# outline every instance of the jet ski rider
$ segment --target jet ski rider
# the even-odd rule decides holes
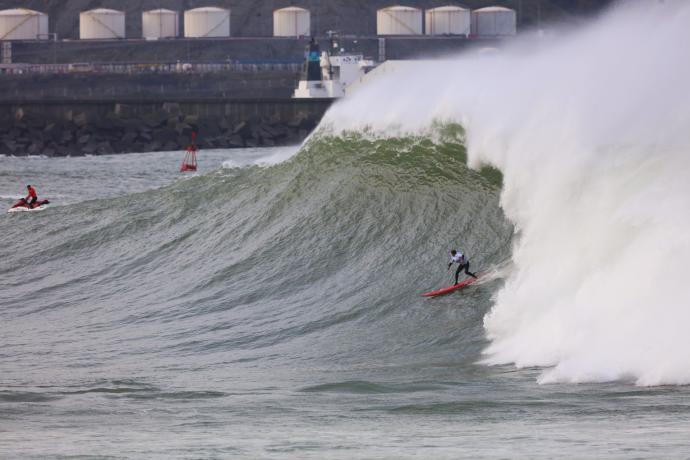
[[[455,273],[455,284],[458,284],[459,275],[464,268],[465,274],[477,279],[477,276],[469,271],[469,260],[460,252],[454,249],[450,251],[451,258],[447,270],[451,267],[453,263],[457,263],[458,267]]]
[[[27,197],[23,199],[26,201],[26,202],[29,208],[31,208],[33,204],[37,201],[37,193],[35,189],[35,188],[30,185],[27,185],[28,193]]]

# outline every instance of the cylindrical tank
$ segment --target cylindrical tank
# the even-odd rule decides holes
[[[377,11],[377,35],[422,35],[422,11],[415,8],[403,6],[391,6]]]
[[[481,37],[491,37],[511,35],[516,35],[516,14],[515,10],[503,7],[495,6],[491,6],[472,11],[472,34]]]
[[[184,33],[185,37],[230,37],[230,10],[216,7],[203,7],[184,11]]]
[[[274,36],[286,37],[311,36],[310,14],[309,10],[297,7],[287,7],[281,9],[275,10],[273,14],[274,28]]]
[[[425,33],[428,35],[463,35],[468,36],[471,32],[471,15],[470,10],[456,6],[445,6],[427,10],[425,14]]]
[[[157,9],[153,10],[142,12],[142,30],[144,38],[167,38],[179,36],[179,14],[175,11],[164,9]]]
[[[105,8],[99,8],[80,13],[80,39],[119,39],[125,37],[125,16],[124,12]]]
[[[0,40],[35,40],[40,38],[44,39],[48,39],[48,15],[34,10],[20,8],[8,9],[0,11]]]

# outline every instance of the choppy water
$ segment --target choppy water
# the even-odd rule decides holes
[[[689,389],[682,387],[637,388],[628,383],[538,385],[539,370],[477,364],[487,344],[482,320],[503,282],[499,276],[451,296],[428,300],[418,294],[447,283],[446,250],[461,243],[478,270],[504,270],[510,255],[513,228],[500,211],[495,177],[466,169],[460,144],[435,144],[423,138],[371,140],[349,136],[314,141],[290,160],[270,166],[255,166],[289,157],[296,149],[205,152],[200,174],[182,179],[176,170],[181,153],[59,159],[0,158],[0,192],[7,207],[28,181],[55,204],[46,211],[0,217],[0,364],[0,458],[408,458],[555,457],[566,451],[574,457],[690,456],[686,438],[690,423]]]

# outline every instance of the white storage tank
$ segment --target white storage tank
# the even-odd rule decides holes
[[[470,10],[456,6],[444,6],[427,10],[425,14],[425,33],[428,35],[463,35],[468,36],[471,32],[471,15]]]
[[[175,11],[167,9],[157,9],[153,10],[142,12],[142,34],[144,38],[170,38],[179,36],[179,14]]]
[[[80,39],[120,39],[125,37],[125,14],[121,11],[103,8],[80,12]]]
[[[516,35],[516,14],[515,10],[503,7],[495,6],[491,6],[472,11],[472,34],[481,37],[492,37],[512,35]]]
[[[25,40],[48,39],[48,15],[34,10],[19,8],[15,9],[8,9],[0,11],[0,40]]]
[[[184,33],[185,37],[230,37],[230,10],[216,7],[203,7],[184,11]]]
[[[281,37],[290,37],[311,36],[310,14],[309,10],[298,7],[286,7],[274,11],[273,16],[274,32],[274,36]]]
[[[377,35],[422,35],[422,11],[415,8],[403,6],[391,6],[377,11]]]

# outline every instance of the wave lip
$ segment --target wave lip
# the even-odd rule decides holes
[[[541,383],[623,380],[640,385],[690,384],[690,286],[685,279],[690,252],[690,93],[690,49],[678,44],[690,42],[690,5],[686,2],[628,2],[621,2],[604,15],[579,30],[555,30],[544,39],[526,36],[498,53],[481,56],[465,55],[439,62],[408,63],[376,79],[330,110],[324,122],[344,130],[366,129],[390,135],[423,131],[435,120],[455,120],[465,126],[469,165],[492,164],[503,173],[502,207],[516,230],[512,257],[514,268],[484,322],[489,344],[483,363],[544,367]],[[660,24],[659,33],[649,34],[649,24]]]

